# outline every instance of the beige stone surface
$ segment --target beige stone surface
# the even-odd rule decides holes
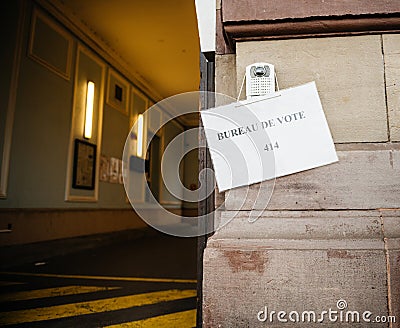
[[[236,85],[236,55],[232,54],[225,55],[215,55],[215,92],[217,93],[216,98],[216,106],[227,104],[232,102],[236,100],[237,96]],[[215,198],[215,207],[218,208],[223,204],[224,200],[224,192],[220,193],[216,189]]]
[[[204,255],[203,316],[204,327],[278,327],[282,326],[307,327],[390,327],[386,324],[368,323],[349,324],[325,320],[321,323],[279,323],[276,317],[273,323],[257,321],[257,313],[267,306],[270,311],[313,311],[319,313],[330,308],[337,311],[336,302],[341,299],[346,301],[348,306],[345,310],[358,312],[371,311],[374,316],[384,316],[398,314],[399,270],[399,247],[389,248],[390,274],[388,279],[387,272],[387,252],[384,240],[400,238],[400,210],[375,210],[369,211],[265,211],[254,224],[247,221],[258,212],[240,212],[235,214],[229,210],[221,214],[226,217],[234,215],[234,219],[210,238]],[[391,286],[390,306],[388,306],[387,280]]]
[[[389,306],[390,314],[396,316],[397,322],[390,327],[395,328],[400,327],[400,210],[382,210],[381,213],[385,239],[385,246],[387,253],[388,268],[389,272],[388,276],[389,302]]]
[[[221,224],[221,228],[214,233],[214,240],[229,239],[242,239],[249,243],[251,239],[259,242],[262,240],[286,240],[286,244],[291,240],[333,240],[342,241],[346,238],[347,242],[335,247],[348,247],[348,240],[378,240],[382,250],[383,246],[382,240],[384,236],[381,224],[381,214],[378,210],[366,211],[333,211],[321,210],[319,211],[225,211],[221,214]],[[386,218],[389,231],[395,230],[391,227],[397,223],[400,225],[400,214],[397,220],[390,218]],[[303,244],[303,247],[310,247],[309,244]],[[392,231],[399,236],[400,232]],[[373,242],[371,247],[377,247]],[[367,247],[364,243],[363,247]]]
[[[383,46],[385,66],[385,71],[387,94],[387,99],[389,119],[390,137],[391,141],[400,141],[400,34],[383,35]]]
[[[226,99],[217,97],[217,105],[221,105],[232,101],[237,98],[236,85],[236,55],[229,54],[227,55],[215,55],[215,89],[216,93],[221,93],[232,98],[230,99]]]
[[[257,313],[267,306],[270,311],[300,311],[310,310],[319,313],[330,308],[337,310],[336,303],[340,298],[347,301],[349,311],[370,311],[375,315],[395,315],[400,323],[400,144],[383,142],[400,140],[400,35],[369,35],[361,36],[290,40],[258,41],[237,44],[237,55],[216,56],[216,90],[236,98],[247,65],[261,60],[275,65],[280,87],[285,88],[315,80],[338,152],[339,162],[334,164],[279,178],[274,185],[271,181],[253,185],[248,188],[237,188],[216,196],[218,206],[225,200],[225,210],[219,211],[216,217],[217,224],[222,226],[209,240],[204,254],[203,311],[204,327],[369,327],[389,327],[389,324],[369,323],[350,324],[326,321],[322,323],[279,323],[275,315],[274,323],[257,321]],[[390,327],[400,327],[398,322]]]
[[[267,62],[275,65],[280,88],[287,88],[315,80],[326,116],[335,142],[339,143],[352,142],[380,142],[388,140],[386,103],[385,104],[384,67],[382,57],[382,44],[380,35],[318,38],[266,41],[237,42],[237,87],[241,82],[247,65],[256,62]]]
[[[400,208],[400,149],[396,146],[392,149],[387,149],[383,144],[381,150],[376,149],[379,145],[371,149],[367,145],[358,149],[344,150],[337,151],[340,162],[283,177],[277,178],[274,186],[273,181],[267,181],[249,186],[233,189],[225,193],[225,207],[230,210],[261,210],[266,209],[270,210],[345,209],[366,209],[389,208]]]
[[[267,306],[269,310],[291,312],[313,311],[317,314],[330,309],[337,310],[337,300],[347,301],[349,311],[370,311],[377,315],[387,315],[386,270],[385,254],[383,250],[340,250],[319,248],[317,241],[314,250],[286,250],[270,249],[259,246],[252,248],[236,247],[233,239],[229,248],[207,247],[204,256],[204,278],[207,283],[203,286],[203,319],[204,327],[236,327],[281,327],[282,323],[275,318],[274,324],[257,321],[257,313]],[[326,317],[324,323],[288,323],[283,326],[304,327],[366,327],[365,323],[349,325],[329,322]],[[386,324],[371,324],[367,327],[387,327]]]
[[[390,315],[394,315],[396,318],[396,323],[392,325],[392,328],[400,327],[400,249],[395,249],[393,250],[389,250],[388,255],[389,253],[389,263],[390,273],[389,277],[390,291]]]

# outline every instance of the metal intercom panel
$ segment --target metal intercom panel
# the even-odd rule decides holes
[[[251,98],[264,95],[275,92],[275,72],[274,65],[266,63],[261,62],[252,64],[246,67],[246,95],[248,99]]]

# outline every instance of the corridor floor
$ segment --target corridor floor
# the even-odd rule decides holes
[[[161,234],[112,244],[7,269],[0,274],[0,326],[14,327],[195,327],[196,315],[196,239],[173,237]]]

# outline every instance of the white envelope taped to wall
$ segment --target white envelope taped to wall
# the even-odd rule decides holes
[[[288,89],[282,90],[264,97],[234,103],[201,111],[201,117],[215,172],[218,189],[222,191],[318,167],[338,161],[333,141],[322,107],[314,81],[306,84]]]

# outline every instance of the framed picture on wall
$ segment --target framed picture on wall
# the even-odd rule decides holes
[[[129,82],[120,75],[113,70],[109,69],[108,75],[107,100],[107,104],[128,116],[129,102]]]
[[[31,32],[29,41],[28,56],[54,73],[67,80],[70,80],[71,70],[73,42],[72,36],[40,10],[36,7],[33,12],[31,27]],[[49,37],[50,39],[51,37],[52,47],[58,51],[49,51],[48,44]]]
[[[112,157],[110,159],[110,165],[109,170],[110,168],[109,177],[109,182],[112,183],[119,183],[119,176],[120,168],[119,159]]]
[[[122,168],[123,164],[122,160],[119,159],[118,163],[119,169],[118,182],[119,184],[123,184],[123,172]]]
[[[109,181],[109,159],[107,156],[101,155],[100,158],[100,164],[99,179],[100,181],[107,182]]]
[[[73,175],[72,187],[76,189],[94,190],[95,185],[96,167],[96,145],[79,139],[75,139],[74,148]]]

